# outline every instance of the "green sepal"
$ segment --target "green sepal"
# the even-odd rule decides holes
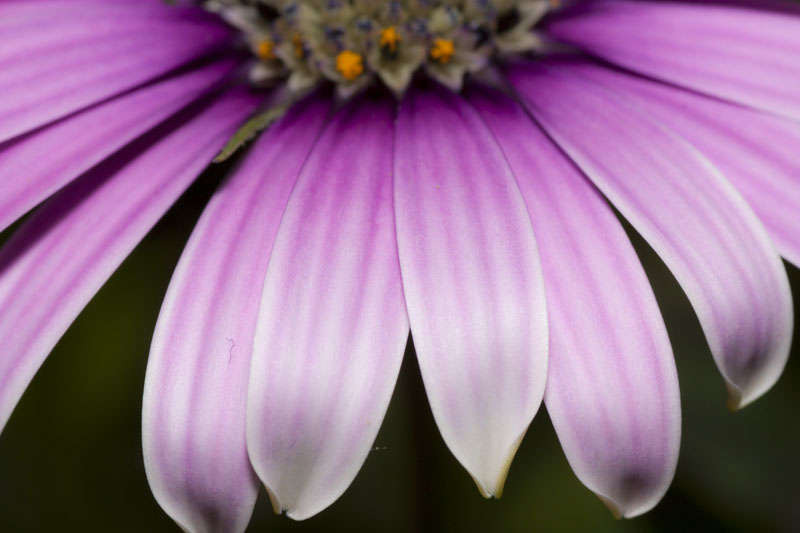
[[[213,161],[216,163],[224,162],[237,152],[242,146],[251,140],[268,127],[283,116],[290,108],[294,102],[294,98],[279,104],[260,112],[252,117],[240,127]]]

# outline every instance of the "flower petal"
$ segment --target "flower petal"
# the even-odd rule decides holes
[[[765,230],[748,205],[707,159],[678,135],[650,117],[590,83],[562,73],[552,66],[527,63],[511,67],[510,78],[531,112],[554,139],[653,247],[682,285],[700,320],[715,360],[728,384],[732,409],[746,405],[769,389],[781,374],[787,360],[793,328],[791,292],[783,265]]]
[[[483,116],[501,146],[518,181],[533,221],[541,256],[547,300],[550,341],[549,365],[545,404],[568,460],[579,479],[598,495],[620,516],[632,517],[650,510],[663,496],[674,477],[680,442],[680,401],[677,375],[668,336],[651,288],[625,232],[600,193],[544,135],[517,103],[495,91],[476,91],[470,99]]]
[[[593,54],[630,69],[667,81],[713,95],[800,120],[800,18],[792,14],[738,6],[710,5],[654,1],[600,0],[582,4],[574,14],[558,18],[548,25],[547,32],[555,38],[583,47]]]
[[[300,105],[262,136],[243,166],[215,194],[193,232],[172,279],[154,335],[145,383],[143,413],[143,439],[146,474],[157,500],[182,527],[191,531],[244,531],[256,500],[259,483],[248,458],[245,428],[248,377],[260,295],[274,239],[289,193],[327,115],[327,104],[317,100]]]
[[[66,40],[61,46],[33,53],[20,52],[0,62],[0,141],[5,141],[77,110],[141,84],[217,49],[229,40],[231,34],[225,27],[196,10],[190,10],[181,18],[159,18],[147,24],[135,24],[128,32],[124,23],[118,24],[118,36],[93,35],[90,25],[86,32],[91,38]],[[29,30],[33,40],[39,35],[37,27]]]
[[[253,466],[269,490],[275,510],[284,510],[293,519],[304,519],[326,508],[346,490],[366,458],[389,403],[408,336],[408,324],[402,295],[391,201],[392,112],[390,104],[360,99],[337,114],[321,135],[293,191],[276,239],[266,277],[255,340],[248,401],[247,442]]]
[[[97,7],[101,8],[110,5],[123,5],[132,6],[137,5],[159,3],[163,6],[165,0],[4,0],[0,5],[0,15],[4,16],[0,20],[5,21],[13,17],[24,15],[36,15],[41,16],[44,8],[48,13],[54,11],[58,12],[61,9],[67,10],[79,5]]]
[[[800,267],[800,233],[797,229],[800,210],[800,161],[796,155],[800,144],[800,126],[796,123],[666,85],[611,70],[589,62],[581,61],[563,65],[574,73],[613,89],[632,101],[637,101],[650,113],[689,141],[709,158],[744,196],[766,227],[780,254]]]
[[[89,38],[113,38],[131,31],[156,26],[161,23],[175,23],[188,16],[194,16],[199,12],[175,8],[151,2],[129,3],[118,3],[72,4],[60,2],[53,5],[13,4],[0,5],[0,26],[3,30],[3,46],[0,50],[0,65],[6,60],[26,54],[30,57],[51,51],[59,47],[68,46]]]
[[[231,60],[221,60],[199,69],[144,88],[67,118],[45,129],[16,139],[0,148],[0,232],[30,209],[66,184],[209,90],[231,72],[238,62]]]
[[[0,429],[3,425],[38,368],[66,329],[105,281],[221,147],[240,122],[254,107],[254,98],[238,90],[216,100],[199,114],[193,109],[196,118],[179,127],[173,122],[157,130],[127,152],[116,156],[54,196],[19,229],[0,252],[0,336],[3,340],[3,349],[0,353]],[[150,149],[138,156],[136,148],[155,142]]]
[[[547,363],[547,322],[542,275],[530,219],[517,185],[500,150],[478,115],[457,95],[436,90],[411,93],[401,105],[397,125],[395,168],[395,197],[398,239],[403,283],[415,347],[431,408],[446,443],[486,496],[500,496],[510,462],[540,404],[544,391]]]

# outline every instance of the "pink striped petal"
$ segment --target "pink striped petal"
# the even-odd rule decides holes
[[[717,365],[728,383],[731,408],[738,408],[754,400],[774,384],[786,363],[792,335],[793,309],[786,272],[763,226],[746,203],[708,160],[679,136],[634,107],[591,84],[561,73],[557,68],[535,63],[513,67],[509,76],[533,114],[556,141],[652,246],[682,285],[699,318]]]
[[[123,260],[202,169],[254,106],[253,98],[242,91],[237,91],[217,100],[190,122],[171,132],[162,128],[149,137],[152,147],[137,157],[133,150],[116,157],[62,191],[50,200],[24,224],[0,252],[0,336],[3,340],[3,349],[0,353],[0,427],[4,426],[11,412],[38,368],[72,321]],[[160,134],[168,134],[163,140],[158,139]]]
[[[17,139],[0,148],[0,232],[30,209],[69,182],[210,89],[231,73],[238,63],[232,60],[222,60],[199,69],[144,88],[68,118],[43,130]]]
[[[185,17],[153,20],[150,25],[136,26],[128,32],[123,23],[118,25],[119,36],[95,35],[87,28],[87,39],[67,41],[62,45],[37,54],[20,53],[0,63],[0,141],[6,140],[152,79],[222,46],[231,36],[225,27],[206,17],[198,10],[189,10]],[[37,28],[31,29],[34,38],[39,34]]]
[[[274,507],[297,520],[316,514],[337,499],[351,483],[369,451],[387,408],[409,333],[399,272],[391,198],[392,116],[390,103],[361,100],[339,112],[322,134],[298,180],[280,226],[267,272],[256,333],[248,401],[247,443],[254,468],[270,492]]]
[[[600,0],[587,3],[572,16],[564,16],[552,22],[546,31],[555,38],[581,46],[593,54],[636,71],[699,91],[800,120],[800,18],[792,14],[737,6],[709,5],[655,1]]]
[[[550,333],[550,354],[545,403],[569,463],[581,481],[602,498],[618,516],[632,517],[648,511],[662,498],[673,478],[678,456],[680,437],[680,401],[677,375],[668,336],[649,282],[623,229],[600,193],[532,122],[519,105],[495,91],[479,91],[471,98],[501,145],[520,186],[534,224],[543,267]]]
[[[645,109],[689,141],[712,160],[750,204],[767,229],[780,254],[800,267],[800,159],[796,156],[800,145],[800,128],[797,124],[690,92],[610,70],[588,62],[563,65],[572,72],[609,87],[642,105]]]
[[[0,29],[5,32],[9,29],[26,26],[32,27],[39,21],[44,21],[84,16],[91,16],[89,12],[99,12],[111,9],[132,9],[142,8],[154,11],[154,7],[163,12],[175,6],[166,6],[164,0],[1,0],[0,5]]]
[[[122,4],[122,3],[84,4],[30,5],[27,10],[13,7],[0,6],[0,26],[3,32],[3,46],[0,50],[0,66],[5,61],[26,54],[32,58],[63,46],[69,46],[88,39],[104,38],[109,39],[165,23],[175,23],[203,13],[196,10],[179,9],[157,3],[149,2]]]
[[[103,9],[107,6],[112,6],[116,7],[134,4],[128,0],[117,0],[113,1],[97,0],[3,0],[0,4],[0,27],[5,31],[9,29],[35,24],[37,20],[55,19],[77,14],[92,9],[98,8]],[[151,3],[161,0],[147,0]]]
[[[291,189],[327,114],[327,104],[317,100],[300,106],[262,137],[240,170],[217,191],[197,225],[174,274],[155,330],[144,389],[143,434],[145,465],[150,484],[158,502],[187,531],[244,531],[255,504],[259,484],[247,454],[245,426],[248,376],[260,296],[274,238]]]
[[[38,10],[42,8],[53,9],[59,7],[79,5],[90,6],[121,5],[133,5],[149,3],[157,3],[164,4],[165,0],[4,0],[0,6],[0,13],[5,15],[9,13],[32,11]]]
[[[436,90],[410,94],[403,103],[398,116],[395,152],[395,195],[398,241],[403,282],[414,342],[430,405],[444,440],[486,497],[500,496],[511,460],[542,400],[547,370],[547,322],[542,274],[529,215],[517,185],[500,150],[478,115],[457,94]]]

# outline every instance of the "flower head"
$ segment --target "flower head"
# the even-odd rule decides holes
[[[153,338],[144,393],[143,444],[148,479],[161,506],[186,530],[244,530],[263,482],[276,509],[300,520],[323,510],[345,492],[369,452],[387,407],[410,331],[431,408],[445,442],[485,496],[500,496],[512,458],[543,399],[572,469],[618,516],[635,517],[657,504],[673,478],[680,440],[680,390],[669,340],[648,280],[612,206],[639,232],[676,276],[697,314],[735,410],[754,400],[777,381],[789,353],[794,315],[782,258],[800,265],[800,162],[800,14],[793,6],[620,0],[554,1],[307,1],[215,0],[168,5],[158,0],[68,0],[56,3],[11,1],[0,6],[0,231],[36,207],[0,250],[0,422],[4,423],[43,360],[78,313],[144,235],[214,157],[228,158],[257,136],[201,216],[174,273]]]

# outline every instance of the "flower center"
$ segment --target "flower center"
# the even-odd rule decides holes
[[[357,0],[203,0],[204,5],[241,30],[256,60],[249,74],[253,85],[264,86],[285,83],[292,92],[302,92],[325,80],[333,81],[342,96],[347,97],[378,80],[399,96],[405,91],[415,74],[421,71],[454,90],[460,89],[466,74],[480,71],[501,55],[535,51],[541,42],[533,28],[547,13],[559,4],[558,0],[409,0],[403,1]]]

